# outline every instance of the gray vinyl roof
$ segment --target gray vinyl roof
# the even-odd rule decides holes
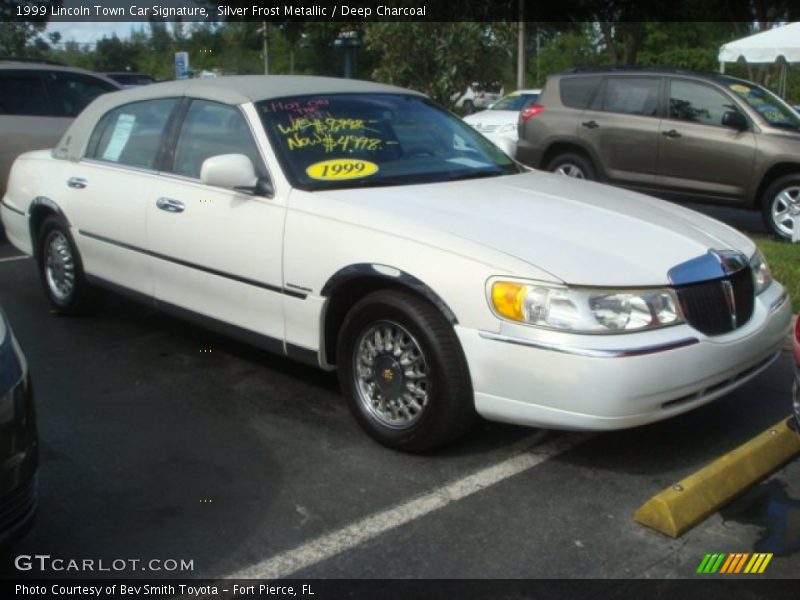
[[[325,77],[276,75],[272,76],[251,75],[180,80],[153,84],[106,94],[98,97],[76,118],[54,150],[54,157],[77,161],[82,157],[94,126],[100,118],[110,110],[132,102],[161,98],[188,97],[208,100],[233,105],[292,96],[314,94],[363,93],[397,93],[423,95],[417,92],[395,86],[364,81]]]

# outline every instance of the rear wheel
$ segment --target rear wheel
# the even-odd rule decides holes
[[[391,448],[414,453],[427,451],[450,442],[465,432],[474,421],[475,415],[471,383],[462,350],[451,324],[432,305],[417,297],[401,291],[386,290],[373,293],[356,304],[347,315],[338,339],[337,356],[339,380],[350,409],[361,426],[377,441]]]
[[[547,170],[559,174],[578,179],[596,180],[596,175],[593,166],[589,160],[579,154],[571,153],[567,153],[556,156],[547,166]]]
[[[81,260],[67,225],[63,219],[54,215],[46,218],[39,229],[38,238],[38,265],[41,281],[46,295],[57,312],[64,314],[76,314],[84,312],[90,307],[94,298],[93,291],[85,279]]]
[[[787,239],[791,239],[794,226],[800,227],[800,174],[790,174],[778,179],[769,186],[762,197],[762,216],[766,225],[775,235]]]

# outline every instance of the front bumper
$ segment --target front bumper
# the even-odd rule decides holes
[[[791,308],[782,286],[775,284],[757,298],[753,316],[743,327],[724,335],[708,337],[685,325],[634,334],[591,336],[546,332],[522,325],[504,323],[500,332],[482,332],[456,325],[456,330],[466,355],[472,378],[476,410],[487,419],[531,426],[561,429],[608,430],[632,427],[668,418],[691,410],[735,389],[765,369],[780,354],[790,322]]]

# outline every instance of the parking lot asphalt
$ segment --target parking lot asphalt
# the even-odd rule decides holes
[[[662,423],[621,432],[583,435],[541,431],[484,422],[458,444],[428,456],[408,456],[379,447],[360,431],[340,398],[335,376],[265,353],[189,325],[113,295],[107,295],[94,315],[72,319],[51,314],[37,280],[35,265],[4,243],[0,245],[0,300],[29,359],[36,394],[41,450],[39,511],[33,530],[0,560],[0,576],[87,577],[87,572],[20,572],[13,567],[15,556],[36,554],[67,559],[173,559],[193,562],[191,572],[126,570],[90,576],[215,578],[245,573],[251,577],[376,578],[692,578],[706,552],[776,552],[763,578],[796,578],[800,568],[800,460],[795,460],[677,540],[633,523],[633,513],[646,499],[788,415],[792,361],[787,353],[763,373],[737,391],[694,412]]]

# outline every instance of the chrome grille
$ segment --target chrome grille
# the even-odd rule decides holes
[[[746,267],[725,277],[676,287],[676,292],[684,314],[689,324],[699,331],[707,335],[719,335],[735,330],[748,322],[752,315],[754,307],[754,284],[750,268]]]

